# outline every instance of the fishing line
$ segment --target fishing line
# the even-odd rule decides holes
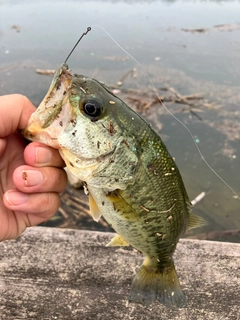
[[[91,27],[95,27],[99,28],[106,33],[115,44],[132,59],[134,60],[141,69],[142,71],[147,77],[159,101],[166,111],[177,121],[186,129],[192,139],[199,154],[201,158],[210,170],[227,186],[240,201],[240,197],[237,193],[220,175],[212,168],[203,155],[198,145],[197,144],[193,135],[189,128],[179,119],[168,109],[160,98],[160,97],[154,84],[151,78],[147,72],[143,67],[139,61],[135,58],[128,52],[110,35],[108,31],[107,31],[102,27],[98,25],[94,25]]]

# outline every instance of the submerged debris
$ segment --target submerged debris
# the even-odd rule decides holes
[[[46,75],[50,76],[54,75],[55,71],[56,70],[50,69],[37,69],[34,71],[38,74],[42,75]]]
[[[240,30],[240,24],[219,24],[221,25],[216,25],[212,27],[208,28],[197,28],[193,29],[185,28],[181,28],[181,30],[185,32],[198,33],[204,33],[215,30],[222,31],[222,32],[224,31],[228,32],[236,30]]]

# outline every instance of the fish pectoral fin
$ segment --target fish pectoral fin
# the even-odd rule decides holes
[[[113,239],[105,246],[129,246],[129,245],[121,236],[117,234],[117,235],[113,237]]]
[[[94,199],[89,192],[89,200],[90,214],[91,214],[94,221],[98,222],[101,216],[101,214],[98,206]]]
[[[208,224],[206,220],[201,217],[197,215],[192,212],[190,212],[188,221],[187,230],[188,230],[199,227],[204,226]]]
[[[149,263],[150,259],[147,257],[134,278],[132,283],[130,292],[129,296],[129,300],[135,302],[140,303],[147,306],[157,300],[162,303],[172,308],[182,308],[186,306],[186,301],[185,296],[182,290],[176,273],[175,268],[173,263],[168,267],[160,271],[159,266]]]

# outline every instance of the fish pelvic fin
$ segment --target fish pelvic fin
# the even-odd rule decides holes
[[[117,234],[117,235],[113,237],[113,239],[105,246],[129,246],[129,245],[121,236]]]
[[[204,226],[208,224],[206,220],[201,217],[197,215],[192,212],[190,212],[189,215],[187,227],[187,230],[193,229],[195,228]]]
[[[152,303],[156,300],[165,305],[171,308],[181,308],[186,307],[186,301],[185,296],[182,290],[176,273],[174,264],[166,268],[162,271],[155,267],[151,267],[149,261],[151,260],[147,257],[133,280],[129,296],[129,300],[135,302],[140,303],[146,306]]]
[[[89,201],[90,213],[94,221],[98,222],[101,216],[101,214],[98,206],[91,194],[89,192]]]

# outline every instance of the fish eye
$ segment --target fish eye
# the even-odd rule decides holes
[[[99,117],[102,111],[102,107],[101,105],[98,101],[94,100],[86,100],[83,105],[83,110],[85,114],[89,116],[94,118]]]

